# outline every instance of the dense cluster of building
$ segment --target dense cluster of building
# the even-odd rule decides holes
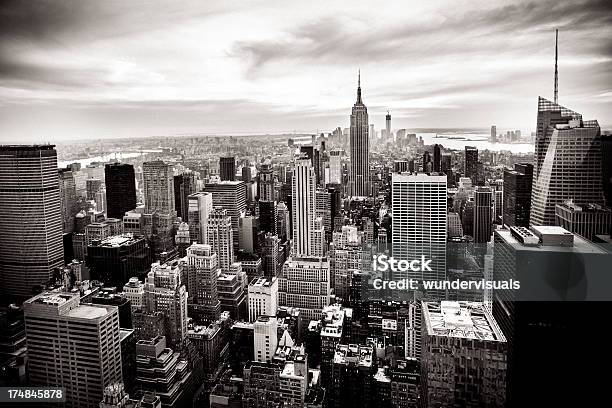
[[[580,363],[568,357],[568,350],[588,349],[588,339],[580,336],[596,319],[591,310],[596,303],[566,301],[605,300],[605,271],[609,268],[612,218],[609,178],[611,136],[602,135],[598,123],[548,100],[539,98],[535,155],[512,162],[470,146],[459,152],[425,144],[403,129],[392,133],[390,113],[379,138],[369,120],[359,83],[347,133],[340,129],[305,141],[253,152],[238,160],[225,152],[216,164],[203,164],[187,154],[170,151],[136,165],[125,163],[58,168],[54,145],[0,146],[0,287],[6,307],[0,316],[1,384],[64,387],[69,407],[177,407],[184,406],[237,407],[482,407],[527,406],[546,399],[533,394],[534,383],[554,406],[553,389],[579,383]],[[476,289],[467,291],[427,288],[424,281],[458,280],[520,280],[521,290]],[[383,254],[401,260],[429,260],[427,269],[374,270],[371,258]],[[412,279],[419,283],[417,290],[374,289],[373,279],[391,280]]]

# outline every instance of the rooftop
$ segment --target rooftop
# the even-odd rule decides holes
[[[137,238],[134,238],[133,234],[129,233],[124,234],[112,236],[105,239],[99,244],[99,246],[108,247],[118,247],[130,244],[141,239]]]
[[[573,235],[573,246],[562,246],[530,245],[526,245],[522,243],[513,236],[510,230],[506,229],[498,229],[493,232],[505,241],[505,243],[512,246],[515,250],[526,251],[535,251],[548,252],[552,251],[559,252],[572,252],[590,254],[604,254],[605,252],[596,245],[577,235]]]
[[[472,339],[490,341],[505,342],[506,340],[490,312],[486,310],[483,303],[462,301],[458,302],[454,301],[443,301],[441,302],[423,302],[423,322],[429,336],[439,336]]]
[[[349,364],[368,367],[372,366],[373,356],[373,350],[371,347],[362,345],[352,344],[347,345],[339,344],[336,348],[333,364]]]
[[[87,319],[95,319],[108,315],[108,310],[104,307],[98,306],[84,305],[82,304],[77,307],[70,310],[66,313],[66,316]]]
[[[388,383],[386,382],[391,382],[391,378],[387,375],[384,368],[378,368],[378,369],[375,375],[374,374],[374,379],[379,382],[383,382]]]
[[[273,277],[272,279],[264,277],[258,277],[253,279],[249,285],[249,286],[258,287],[271,287],[276,280],[276,277]]]

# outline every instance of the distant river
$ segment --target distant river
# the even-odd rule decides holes
[[[63,161],[58,161],[58,167],[63,168],[73,163],[80,163],[83,168],[90,164],[96,162],[100,162],[104,163],[116,159],[119,161],[140,156],[143,153],[161,153],[161,150],[144,150],[141,152],[124,152],[126,153],[117,152],[102,156],[90,157],[86,158]]]
[[[480,133],[463,133],[459,132],[439,133],[436,139],[436,133],[418,133],[417,131],[416,135],[423,138],[425,145],[432,145],[437,143],[442,145],[447,148],[455,150],[462,150],[467,146],[472,146],[476,147],[480,150],[499,151],[505,150],[515,153],[530,153],[534,152],[534,145],[530,143],[490,143],[488,134]],[[310,136],[298,136],[294,138],[295,144],[299,145],[304,144],[308,144],[312,141]]]
[[[441,144],[445,147],[456,150],[462,150],[467,146],[472,146],[476,147],[480,150],[499,151],[506,150],[515,153],[530,153],[534,152],[534,145],[530,143],[491,143],[487,135],[475,133],[438,133],[437,139],[435,133],[416,133],[417,137],[422,137],[424,141],[425,145]]]

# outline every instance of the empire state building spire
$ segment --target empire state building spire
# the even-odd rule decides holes
[[[361,92],[360,81],[360,69],[358,72],[358,82],[357,95],[357,99],[356,103],[358,104],[362,104]]]
[[[357,100],[352,109],[350,120],[350,160],[349,183],[349,191],[351,196],[369,197],[371,193],[371,183],[369,173],[369,155],[368,118],[367,107],[363,104],[361,96],[360,75],[360,70],[358,76]]]

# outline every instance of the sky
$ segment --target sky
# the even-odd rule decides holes
[[[357,73],[360,68],[363,98],[376,129],[384,128],[384,115],[388,109],[393,117],[392,128],[490,127],[534,130],[538,95],[553,98],[554,30],[559,29],[559,102],[604,126],[612,123],[612,0],[464,1],[294,1],[228,0],[185,1],[105,0],[0,0],[0,143],[20,141],[53,142],[67,139],[129,137],[160,135],[273,133],[326,131],[348,126],[350,111],[356,96]]]

